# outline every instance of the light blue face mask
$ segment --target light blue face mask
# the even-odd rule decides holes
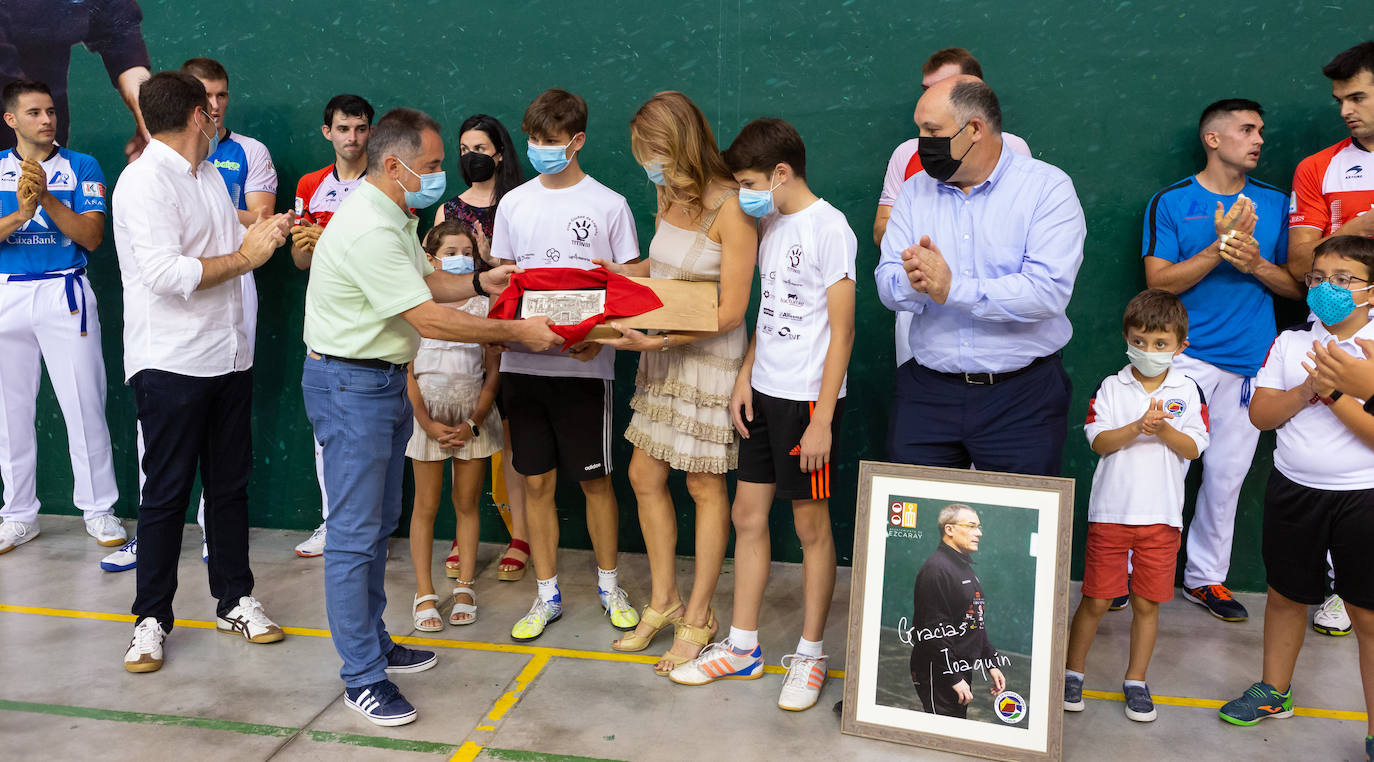
[[[443,195],[446,189],[446,173],[442,170],[422,175],[415,172],[402,161],[398,159],[399,163],[408,171],[420,179],[421,183],[420,189],[416,191],[410,191],[401,186],[405,194],[405,203],[409,209],[424,209],[436,203]]]
[[[774,210],[773,190],[779,185],[774,184],[767,191],[754,189],[740,188],[738,192],[738,199],[741,209],[747,214],[759,219]]]
[[[441,269],[445,272],[461,275],[474,272],[474,263],[471,257],[464,255],[454,255],[445,257],[440,260]]]
[[[218,132],[218,127],[214,124],[213,119],[208,113],[202,111],[211,125],[212,131],[208,137],[209,143],[209,148],[207,154],[207,159],[215,154],[221,142]],[[201,131],[201,135],[205,135],[204,131]]]
[[[647,175],[650,182],[658,186],[665,186],[666,182],[662,167],[656,164],[647,164],[642,166]]]
[[[539,174],[556,174],[564,170],[570,164],[570,159],[565,155],[572,141],[568,143],[562,146],[539,146],[532,142],[528,143],[527,156],[532,166]]]

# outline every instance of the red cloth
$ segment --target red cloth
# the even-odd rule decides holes
[[[598,266],[590,270],[571,268],[539,268],[515,273],[489,313],[492,318],[515,319],[519,310],[520,298],[525,290],[605,289],[605,312],[575,325],[552,325],[551,330],[564,338],[563,350],[582,341],[593,327],[606,321],[639,315],[660,308],[664,305],[652,289]]]

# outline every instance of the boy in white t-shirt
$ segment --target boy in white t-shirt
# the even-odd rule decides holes
[[[1125,308],[1123,331],[1129,364],[1103,381],[1090,403],[1084,432],[1093,450],[1101,457],[1094,474],[1089,506],[1082,598],[1072,620],[1067,652],[1064,709],[1075,712],[1084,710],[1082,694],[1086,659],[1100,622],[1115,598],[1128,594],[1133,612],[1128,665],[1123,686],[1126,716],[1135,721],[1150,722],[1157,717],[1145,678],[1158,628],[1158,605],[1172,599],[1181,532],[1185,479],[1190,463],[1210,444],[1206,398],[1195,381],[1170,365],[1187,345],[1188,314],[1179,298],[1171,292],[1153,288],[1136,295]]]
[[[780,119],[758,119],[745,126],[723,157],[740,185],[739,203],[745,212],[760,218],[759,270],[763,292],[755,331],[730,401],[733,423],[741,436],[737,490],[732,515],[736,535],[734,610],[729,637],[669,673],[671,681],[697,686],[719,679],[755,679],[763,675],[764,661],[757,630],[761,604],[770,569],[769,512],[775,497],[792,501],[795,525],[803,551],[803,617],[801,638],[795,653],[782,658],[786,672],[778,707],[798,712],[815,705],[828,672],[822,641],[834,587],[836,561],[829,514],[831,466],[838,437],[854,328],[856,238],[842,213],[812,193],[805,180],[805,147],[795,128]]]
[[[598,596],[614,627],[625,632],[638,625],[638,615],[617,580],[618,507],[611,483],[612,381],[614,377],[614,350],[586,341],[561,353],[504,352],[501,363],[501,409],[508,414],[514,468],[526,478],[526,495],[532,562],[537,576],[538,596],[529,613],[513,625],[512,638],[518,641],[534,640],[563,613],[556,568],[559,526],[554,497],[558,472],[580,483],[586,499],[586,521],[598,567]],[[490,254],[525,270],[548,267],[594,269],[593,259],[627,263],[640,257],[633,218],[624,197],[588,176],[580,167],[578,155],[586,140],[587,107],[581,96],[551,88],[535,98],[524,114],[521,129],[529,135],[528,158],[539,175],[507,193],[497,209]]]
[[[1266,490],[1262,530],[1262,552],[1268,585],[1261,680],[1219,710],[1221,719],[1236,725],[1253,725],[1264,718],[1292,716],[1291,680],[1307,626],[1308,606],[1322,603],[1327,593],[1327,552],[1335,572],[1335,591],[1344,602],[1359,643],[1364,696],[1374,696],[1374,555],[1368,551],[1374,544],[1374,419],[1353,394],[1344,394],[1313,368],[1310,359],[1316,345],[1335,345],[1351,356],[1364,357],[1359,341],[1374,339],[1369,296],[1374,273],[1374,240],[1357,236],[1333,236],[1315,248],[1312,269],[1306,276],[1307,303],[1318,321],[1286,330],[1277,336],[1259,373],[1250,407],[1250,419],[1259,430],[1277,430],[1274,464]],[[1366,753],[1374,752],[1374,711],[1367,728]]]

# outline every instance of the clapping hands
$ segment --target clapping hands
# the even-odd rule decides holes
[[[1175,417],[1163,409],[1163,400],[1151,399],[1147,411],[1136,423],[1139,433],[1148,436],[1156,436],[1163,426],[1169,425],[1164,421]]]

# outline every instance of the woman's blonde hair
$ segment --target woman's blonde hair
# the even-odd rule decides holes
[[[690,210],[704,210],[704,198],[711,181],[732,182],[732,176],[721,155],[710,126],[701,110],[683,92],[663,91],[654,95],[638,110],[630,122],[632,154],[640,164],[660,163],[665,183],[662,189],[664,207],[676,202]]]

